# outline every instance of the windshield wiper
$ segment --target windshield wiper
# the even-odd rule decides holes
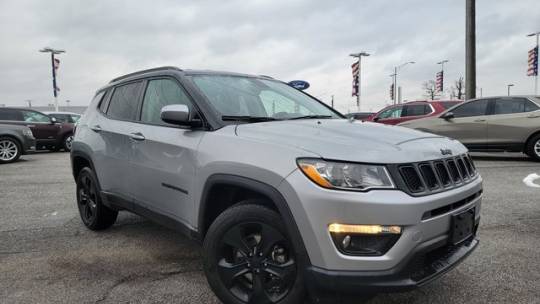
[[[274,121],[279,119],[277,119],[272,117],[258,116],[233,116],[225,115],[220,118],[224,121],[238,121],[253,122],[257,122]]]
[[[332,116],[330,115],[304,115],[306,116],[301,116],[290,118],[288,119],[290,120],[307,119],[323,119],[332,118]]]

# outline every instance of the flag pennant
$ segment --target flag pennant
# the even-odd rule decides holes
[[[359,80],[358,76],[354,76],[353,78],[352,87],[352,96],[358,96],[359,92]]]
[[[528,65],[527,76],[538,76],[538,46],[534,48],[528,51]]]
[[[436,89],[438,92],[442,92],[444,88],[443,86],[444,80],[444,78],[443,71],[441,71],[436,74]]]
[[[356,62],[351,65],[351,66],[353,78],[352,87],[352,96],[359,96],[359,75],[360,71],[359,68],[359,64],[360,63]]]

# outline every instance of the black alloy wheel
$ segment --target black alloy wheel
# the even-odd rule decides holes
[[[81,218],[86,227],[92,230],[99,230],[107,228],[113,225],[117,217],[118,211],[113,210],[102,204],[99,194],[99,186],[93,172],[90,168],[83,168],[79,174],[77,180],[77,203],[80,215]]]
[[[294,249],[283,230],[282,221],[276,213],[262,206],[250,205],[238,205],[224,212],[214,223],[208,232],[209,236],[205,241],[205,250],[207,255],[205,259],[205,269],[210,284],[220,299],[226,303],[296,303],[303,295],[303,281],[300,277]]]

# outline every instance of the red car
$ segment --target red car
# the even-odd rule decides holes
[[[437,100],[435,101],[414,101],[402,104],[388,106],[367,118],[366,121],[380,122],[381,123],[395,125],[407,121],[437,115],[462,102],[461,100]]]

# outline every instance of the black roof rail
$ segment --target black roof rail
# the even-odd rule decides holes
[[[170,70],[183,71],[177,67],[171,66],[162,66],[164,67],[160,67],[143,70],[131,73],[121,76],[115,78],[110,81],[109,83],[112,83],[129,77],[150,72],[165,70]]]

